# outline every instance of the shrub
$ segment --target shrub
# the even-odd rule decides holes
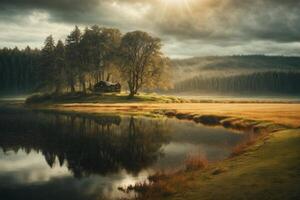
[[[52,96],[53,95],[49,94],[45,93],[47,94],[35,94],[27,98],[25,102],[26,104],[41,103],[42,103],[46,101],[51,100]]]
[[[266,136],[262,134],[260,135],[253,133],[251,133],[245,137],[242,141],[235,146],[233,147],[230,157],[232,157],[240,155],[245,152],[248,147],[256,143],[258,139],[263,137]]]
[[[205,125],[212,125],[210,126],[220,125],[222,120],[228,117],[223,116],[207,115],[202,115],[200,116],[195,116],[194,119],[195,122],[204,124]]]
[[[207,167],[208,165],[208,161],[205,157],[198,155],[189,155],[185,161],[185,170],[188,171],[193,171],[203,169]]]

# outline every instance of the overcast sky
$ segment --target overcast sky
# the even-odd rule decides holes
[[[213,55],[252,54],[291,55],[300,55],[300,0],[0,0],[0,47],[12,47],[17,46],[22,48],[28,45],[40,48],[46,36],[52,34],[56,40],[63,39],[73,29],[75,24],[83,28],[89,25],[98,24],[98,25],[118,28],[124,33],[128,31],[139,30],[149,31],[152,35],[162,38],[164,45],[163,50],[169,57],[183,57]]]

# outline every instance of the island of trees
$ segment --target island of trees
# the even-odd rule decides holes
[[[1,85],[0,91],[3,93],[10,91],[20,92],[47,91],[56,94],[69,92],[72,93],[78,92],[87,93],[92,86],[100,81],[111,81],[122,82],[129,92],[129,96],[132,97],[142,88],[154,88],[167,84],[168,64],[168,60],[161,51],[162,44],[160,39],[152,36],[145,32],[139,31],[130,32],[123,35],[118,29],[110,28],[105,28],[95,25],[87,28],[82,32],[76,25],[72,32],[68,35],[64,42],[59,39],[56,43],[52,35],[47,37],[41,50],[28,47],[23,50],[16,48],[12,49],[4,48],[0,50],[0,75]]]

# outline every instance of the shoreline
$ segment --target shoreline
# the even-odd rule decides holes
[[[94,114],[101,113],[120,113],[142,115],[154,115],[159,114],[174,115],[172,116],[178,115],[179,119],[184,117],[179,115],[191,115],[186,117],[189,118],[198,115],[209,115],[230,118],[243,119],[253,121],[260,121],[277,124],[293,128],[300,128],[300,104],[260,103],[182,103],[147,103],[143,102],[141,103],[115,103],[111,104],[103,103],[74,103],[52,104],[43,104],[19,105],[31,109],[44,110],[77,112]]]
[[[95,116],[104,113],[125,114],[154,117],[159,116],[174,117],[180,120],[192,120],[196,123],[199,123],[210,126],[222,126],[225,128],[242,131],[250,131],[262,133],[267,133],[267,137],[258,138],[254,143],[244,146],[239,154],[216,163],[211,163],[207,168],[188,172],[183,171],[172,174],[166,174],[158,178],[157,182],[143,186],[146,193],[143,193],[140,199],[150,199],[154,197],[157,199],[187,199],[191,200],[202,199],[215,199],[224,193],[229,193],[224,199],[251,199],[266,196],[262,199],[278,198],[291,199],[299,196],[297,185],[300,181],[299,172],[295,166],[299,166],[300,158],[298,154],[300,150],[300,130],[297,125],[300,119],[297,115],[300,109],[300,104],[261,104],[257,103],[251,104],[209,103],[122,103],[116,103],[111,105],[103,104],[94,104],[79,103],[75,104],[41,104],[22,107],[33,110]],[[254,115],[260,115],[255,119],[250,117]],[[223,184],[229,182],[233,184],[229,186]],[[160,192],[155,191],[164,185]],[[180,188],[177,182],[182,182]],[[250,185],[256,185],[257,187],[250,187]],[[249,196],[244,196],[244,194],[252,194]],[[278,191],[273,191],[274,186]],[[273,118],[269,118],[269,115],[273,115]],[[266,195],[264,191],[270,191]],[[279,118],[281,123],[277,123]],[[293,173],[293,178],[289,177]],[[165,191],[168,195],[164,195]]]

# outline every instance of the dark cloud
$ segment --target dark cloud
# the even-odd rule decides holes
[[[12,28],[7,32],[13,32],[18,25],[18,31],[26,26],[27,33],[31,27],[36,27],[42,24],[42,28],[47,33],[62,35],[61,31],[75,24],[84,26],[94,24],[117,27],[123,31],[127,31],[139,29],[151,32],[155,35],[161,37],[168,46],[164,48],[170,50],[173,54],[178,47],[178,52],[182,52],[183,45],[192,43],[198,45],[190,45],[199,52],[198,48],[209,48],[212,52],[215,47],[216,52],[226,51],[231,52],[237,51],[253,53],[256,49],[251,47],[251,44],[256,44],[257,48],[257,52],[274,53],[283,51],[290,54],[298,49],[300,53],[300,47],[294,44],[300,42],[300,1],[296,0],[182,0],[181,4],[177,5],[170,0],[54,0],[0,0],[0,24],[2,28],[9,23]],[[35,12],[45,14],[45,18],[39,18],[39,22],[33,22]],[[0,39],[14,37],[20,37],[15,35],[0,33]],[[59,25],[65,25],[65,28],[54,29],[52,28]],[[21,38],[29,38],[33,35],[28,33],[28,35]],[[8,44],[8,40],[0,42]],[[284,47],[280,51],[280,43]],[[288,44],[292,45],[289,51]],[[12,43],[16,40],[11,39]],[[271,45],[269,47],[262,45]],[[186,52],[192,52],[192,49]]]
[[[62,22],[77,23],[81,21],[80,19],[86,15],[91,12],[96,12],[96,8],[100,5],[100,0],[1,0],[0,2],[1,16],[5,15],[14,19],[16,15],[20,15],[25,13],[29,13],[33,11],[38,11],[45,12],[49,13],[52,20]]]
[[[11,7],[9,8],[30,9],[40,9],[60,11],[66,11],[64,12],[73,11],[84,11],[98,5],[101,1],[97,0],[1,0],[0,3],[0,7],[2,8],[6,8]]]
[[[300,41],[300,1],[294,0],[281,1],[279,0],[225,0],[221,1],[215,0],[202,1],[191,3],[191,15],[181,16],[179,14],[175,16],[171,13],[157,23],[157,30],[163,34],[172,35],[181,39],[202,39],[219,42],[221,40],[235,40],[239,41],[248,40],[268,40],[282,42],[289,42]]]

